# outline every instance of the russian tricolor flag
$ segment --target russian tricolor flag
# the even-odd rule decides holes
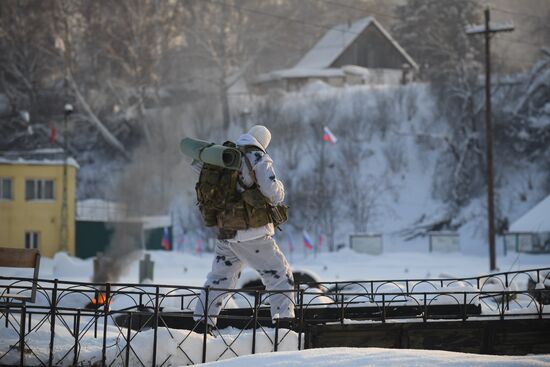
[[[337,142],[337,138],[335,136],[327,126],[325,126],[323,130],[324,131],[323,140],[330,143],[334,144]]]
[[[312,250],[314,247],[313,240],[312,242],[311,238],[308,233],[304,230],[303,233],[303,239],[304,247],[310,250]]]
[[[161,247],[168,251],[170,250],[170,240],[169,231],[167,227],[164,227],[163,231],[163,235],[161,243]]]

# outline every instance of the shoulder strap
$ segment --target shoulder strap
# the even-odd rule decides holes
[[[257,185],[257,179],[254,170],[250,161],[246,155],[247,152],[252,151],[251,149],[247,149],[247,146],[245,146],[239,148],[243,156],[245,162],[252,178],[253,182]]]

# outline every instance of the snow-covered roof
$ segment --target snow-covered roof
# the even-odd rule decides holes
[[[76,219],[81,221],[102,222],[142,223],[144,229],[151,229],[171,226],[171,217],[166,215],[148,216],[142,216],[130,215],[130,214],[126,205],[122,203],[114,202],[101,199],[86,199],[77,202],[77,214]]]
[[[122,220],[127,218],[127,208],[125,204],[108,201],[101,199],[87,199],[85,200],[81,200],[77,202],[77,213],[76,211],[77,220],[92,221],[103,221],[105,222]]]
[[[308,68],[293,68],[291,69],[276,70],[271,72],[260,75],[256,80],[256,82],[263,82],[267,81],[284,79],[289,78],[298,78],[321,77],[341,77],[345,76],[345,72],[341,69],[335,68],[322,69]]]
[[[489,22],[489,31],[492,32],[513,31],[514,27],[513,22],[498,22],[500,23],[493,22]],[[482,33],[486,31],[486,27],[484,23],[479,25],[470,25],[466,27],[465,32],[468,34]]]
[[[401,78],[401,73],[399,70],[391,69],[370,69],[355,65],[346,65],[339,68],[315,69],[299,69],[297,68],[278,70],[259,75],[254,81],[254,83],[261,83],[285,79],[308,78],[318,78],[341,77],[348,75],[361,77],[365,80],[372,78],[386,76],[386,80],[391,79],[396,79],[399,81]]]
[[[171,218],[170,216],[144,216],[146,217],[141,217],[141,218],[143,222],[143,228],[146,229],[151,229],[165,227],[169,227],[172,225]]]
[[[516,233],[527,233],[550,232],[550,194],[547,197],[534,207],[513,223],[509,228],[509,232]]]
[[[0,152],[0,164],[7,164],[14,165],[18,164],[29,165],[64,165],[64,157],[63,150],[59,148],[49,148],[47,149],[39,149],[27,151],[10,151]],[[80,167],[74,158],[68,156],[67,164],[76,168]]]
[[[418,69],[417,64],[406,52],[373,17],[365,17],[351,24],[345,23],[337,25],[328,31],[300,61],[296,64],[294,68],[301,69],[329,68],[333,63],[356,39],[369,25],[373,24],[384,36],[402,55],[415,69]]]

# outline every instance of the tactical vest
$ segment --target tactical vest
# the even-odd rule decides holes
[[[239,177],[239,170],[232,170],[209,164],[204,163],[196,187],[198,205],[204,222],[206,226],[216,226],[219,230],[218,239],[227,239],[235,237],[237,230],[260,227],[272,222],[277,226],[287,221],[287,209],[285,205],[272,206],[269,201],[261,192],[257,184],[255,173],[246,153],[262,149],[254,146],[245,146],[239,148],[246,163],[254,183],[251,187],[246,187]],[[234,143],[228,141],[222,144],[229,147],[237,147]],[[238,192],[237,183],[243,188],[244,192]]]

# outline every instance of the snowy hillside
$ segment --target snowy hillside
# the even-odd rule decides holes
[[[365,232],[383,234],[385,249],[426,249],[428,230],[455,230],[459,231],[461,250],[467,253],[483,254],[487,253],[486,238],[486,199],[482,171],[476,171],[482,178],[473,180],[453,167],[446,157],[461,144],[453,133],[453,120],[451,114],[441,109],[427,84],[415,84],[404,86],[361,86],[334,88],[316,81],[297,93],[286,93],[276,98],[272,96],[254,103],[252,117],[248,116],[241,124],[262,123],[273,129],[273,139],[270,153],[287,188],[287,196],[292,210],[291,233],[298,237],[303,229],[334,238],[334,244],[347,243],[349,234]],[[547,194],[545,183],[547,174],[543,161],[529,161],[518,154],[511,162],[504,153],[499,157],[497,148],[496,183],[498,220],[514,221]],[[448,199],[459,189],[450,182],[460,180],[470,180],[470,191],[458,204]],[[338,142],[333,145],[322,141],[322,126],[328,126],[337,136]],[[505,101],[506,93],[501,93],[498,106]]]

